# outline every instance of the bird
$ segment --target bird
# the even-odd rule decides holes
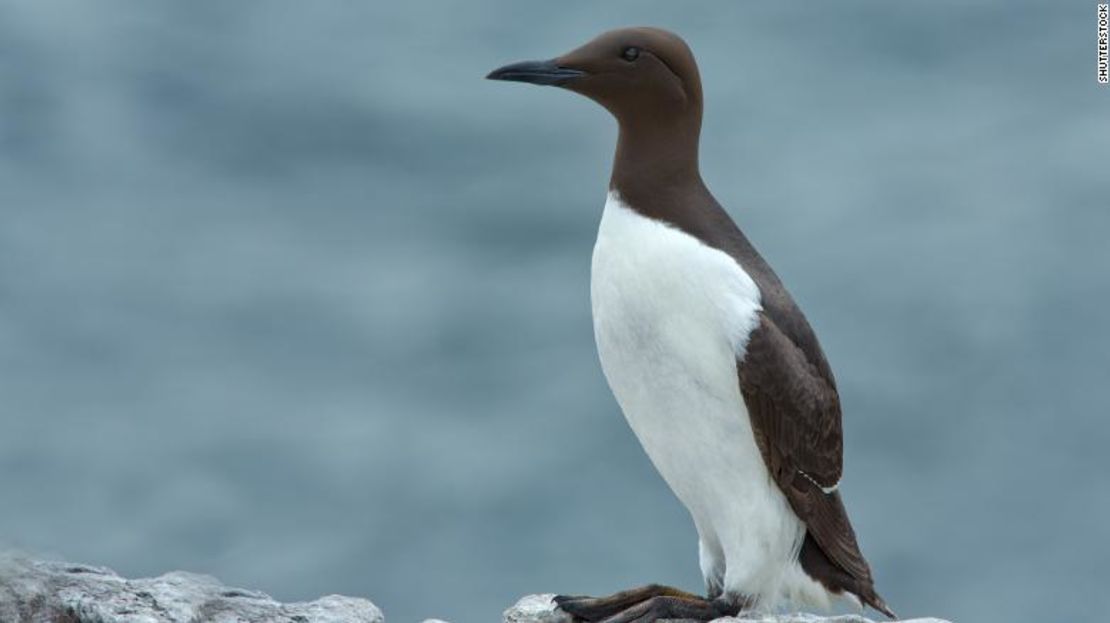
[[[662,478],[690,513],[698,534],[698,558],[707,593],[703,596],[655,583],[603,597],[558,595],[554,604],[579,622],[646,623],[662,619],[707,620],[749,612],[765,612],[790,606],[826,609],[840,598],[896,617],[875,589],[871,568],[861,552],[839,490],[843,467],[842,411],[834,374],[810,324],[775,272],[708,189],[699,170],[699,144],[703,112],[703,92],[695,55],[680,36],[657,27],[632,27],[608,31],[556,59],[510,63],[487,74],[488,79],[558,87],[589,98],[611,112],[619,128],[610,181],[591,260],[590,296],[595,340],[603,373],[627,422]]]

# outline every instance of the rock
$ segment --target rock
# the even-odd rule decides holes
[[[171,572],[156,578],[128,580],[106,568],[67,563],[17,559],[0,560],[0,621],[6,623],[384,623],[382,612],[369,600],[332,595],[310,602],[282,604],[260,592],[227,587],[212,577],[182,572]]]
[[[556,596],[553,594],[540,594],[523,597],[503,613],[504,623],[570,623],[570,617],[560,611],[555,611],[552,599]]]
[[[570,623],[570,618],[562,612],[555,611],[552,601],[553,593],[525,596],[504,612],[504,623]],[[726,617],[717,619],[711,623],[875,623],[869,619],[856,615],[827,616],[825,617],[802,613],[770,615],[755,618],[741,617]],[[903,619],[902,623],[949,623],[948,621],[932,618]]]
[[[0,556],[0,623],[384,623],[384,616],[377,606],[365,599],[332,595],[301,603],[279,603],[262,592],[228,587],[209,576],[176,571],[154,578],[128,580],[106,568],[78,564],[11,558]],[[504,623],[571,623],[569,615],[555,610],[552,603],[553,593],[525,596],[504,612]],[[721,618],[712,623],[874,623],[857,615],[825,617],[806,614],[788,614],[753,618]],[[909,619],[903,623],[949,623],[938,619]],[[423,623],[447,623],[438,619],[428,619]]]

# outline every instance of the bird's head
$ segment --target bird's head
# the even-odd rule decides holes
[[[495,80],[516,81],[564,88],[589,97],[609,110],[621,124],[660,123],[684,117],[694,117],[700,121],[702,95],[699,75],[693,55],[683,40],[673,33],[658,28],[636,27],[610,31],[567,53],[549,60],[517,62],[494,70],[486,77]]]

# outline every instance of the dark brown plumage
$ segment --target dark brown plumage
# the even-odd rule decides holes
[[[698,147],[703,108],[700,78],[692,52],[677,35],[654,28],[629,28],[605,33],[583,46],[551,61],[514,64],[493,72],[489,77],[561,86],[597,101],[612,113],[621,126],[610,185],[635,212],[674,227],[735,259],[760,290],[762,310],[736,370],[740,391],[749,414],[757,446],[771,476],[807,530],[798,559],[804,571],[834,593],[848,591],[884,614],[894,615],[875,591],[870,568],[862,554],[837,488],[844,468],[840,402],[833,374],[811,326],[775,273],[711,194],[699,174]],[[607,599],[561,598],[560,607],[590,621],[613,615],[637,599],[660,600],[656,618],[678,613],[676,603],[690,600],[664,587],[647,587]]]

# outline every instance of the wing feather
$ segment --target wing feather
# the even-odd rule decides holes
[[[765,314],[761,312],[758,326],[750,336],[738,369],[741,391],[750,415],[757,443],[772,476],[815,541],[832,562],[861,582],[871,585],[871,571],[860,550],[837,489],[843,467],[843,443],[839,397],[832,379],[822,372],[828,365],[818,366]]]

